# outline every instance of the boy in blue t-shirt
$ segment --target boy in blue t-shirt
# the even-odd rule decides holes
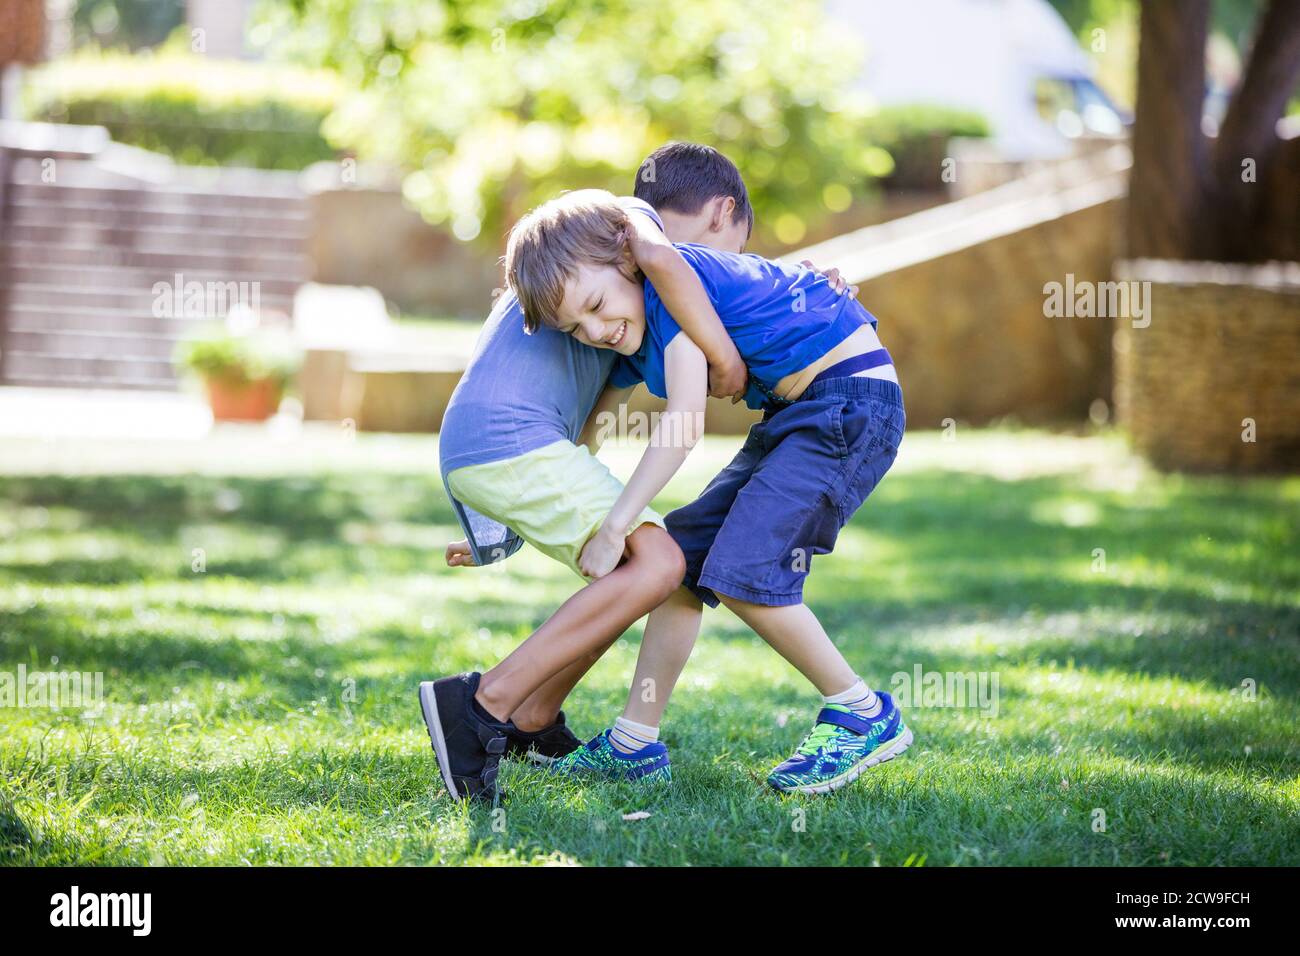
[[[838,533],[891,467],[905,428],[902,396],[890,358],[876,334],[876,320],[851,296],[839,295],[823,275],[755,257],[679,243],[751,374],[746,403],[765,412],[739,453],[694,502],[669,514],[665,523],[686,558],[685,586],[650,614],[628,705],[613,727],[552,766],[558,771],[589,771],[623,778],[654,777],[668,758],[657,732],[662,711],[698,634],[702,606],[722,601],[813,683],[825,698],[814,727],[793,755],[774,769],[767,780],[778,791],[828,793],[909,748],[913,738],[889,694],[873,692],[848,664],[801,597],[813,555],[831,552]],[[617,566],[627,528],[673,475],[702,433],[708,374],[704,355],[671,317],[655,288],[637,272],[622,243],[628,216],[609,193],[590,189],[546,203],[520,221],[510,235],[505,266],[530,328],[545,326],[624,357],[610,381],[625,385],[640,379],[667,404],[643,457],[621,495],[578,559],[583,572],[598,579]]]

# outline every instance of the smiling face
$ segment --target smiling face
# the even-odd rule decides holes
[[[641,283],[628,278],[618,266],[581,263],[565,282],[563,300],[555,315],[553,327],[588,346],[613,350],[624,355],[635,355],[640,349],[645,335],[644,291]]]

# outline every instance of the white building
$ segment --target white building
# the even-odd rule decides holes
[[[1126,119],[1094,82],[1092,64],[1062,18],[1046,0],[826,0],[827,16],[859,36],[867,52],[859,87],[880,105],[931,103],[966,109],[983,115],[1004,158],[1015,161],[1046,158],[1068,152],[1070,137],[1085,133],[1118,135]]]

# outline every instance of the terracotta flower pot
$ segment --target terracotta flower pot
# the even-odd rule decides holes
[[[277,411],[283,392],[283,386],[273,379],[267,378],[245,383],[236,383],[220,379],[206,379],[205,384],[210,405],[215,421],[265,421]]]

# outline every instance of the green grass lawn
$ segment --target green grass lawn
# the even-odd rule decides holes
[[[74,709],[0,707],[0,860],[20,864],[390,863],[1251,865],[1300,863],[1300,704],[1300,479],[1243,481],[1156,476],[1127,454],[1119,440],[1014,432],[909,435],[897,468],[843,534],[835,555],[817,559],[807,597],[861,675],[887,689],[898,672],[982,673],[997,680],[996,707],[914,706],[906,712],[917,736],[911,751],[830,798],[778,798],[762,778],[803,736],[819,702],[809,685],[725,611],[712,612],[663,724],[677,779],[669,793],[551,781],[515,763],[505,764],[505,814],[453,805],[441,787],[415,696],[420,679],[494,664],[578,586],[577,578],[528,549],[499,568],[446,570],[440,550],[457,531],[436,473],[433,439],[319,434],[275,442],[256,429],[226,429],[208,442],[142,446],[0,443],[0,670],[103,672],[105,703],[90,717]],[[591,735],[618,714],[636,655],[639,628],[613,647],[566,708],[578,732]],[[733,452],[738,440],[709,438],[659,503],[684,503]],[[637,452],[625,447],[606,456],[626,476]]]

